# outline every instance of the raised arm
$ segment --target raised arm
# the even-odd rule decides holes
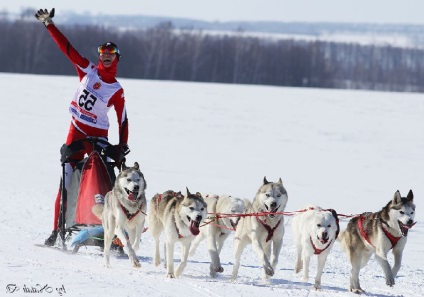
[[[90,64],[89,60],[79,54],[79,53],[71,44],[68,40],[63,34],[55,25],[52,20],[54,16],[55,11],[54,7],[50,12],[45,9],[39,9],[35,15],[37,19],[45,25],[48,31],[59,48],[75,66],[80,66],[76,68],[80,78],[85,75],[79,68],[86,68]]]

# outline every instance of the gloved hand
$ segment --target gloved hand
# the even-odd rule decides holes
[[[130,150],[128,144],[124,143],[118,145],[120,148],[121,153],[125,156],[126,155],[130,152]]]
[[[46,27],[50,24],[53,24],[52,18],[54,17],[55,10],[53,7],[52,10],[50,12],[46,9],[40,9],[36,12],[35,17],[41,22],[43,22]]]

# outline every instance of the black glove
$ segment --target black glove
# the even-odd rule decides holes
[[[130,150],[128,144],[124,143],[118,145],[120,148],[121,153],[125,156],[130,152]]]
[[[54,17],[55,10],[53,7],[52,10],[50,12],[46,9],[40,9],[36,12],[35,17],[47,27],[49,24],[53,24],[52,18]]]

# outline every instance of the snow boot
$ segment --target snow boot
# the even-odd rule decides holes
[[[50,246],[54,246],[55,243],[58,235],[58,230],[53,230],[50,236],[45,241],[45,245]]]

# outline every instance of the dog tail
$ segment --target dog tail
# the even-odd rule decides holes
[[[102,220],[102,215],[104,207],[104,204],[95,204],[94,206],[93,204],[92,210],[93,214],[101,220]]]
[[[344,238],[346,233],[346,229],[345,229],[341,231],[340,232],[338,238],[337,236],[337,241],[340,243],[342,251],[346,251],[345,241]]]

